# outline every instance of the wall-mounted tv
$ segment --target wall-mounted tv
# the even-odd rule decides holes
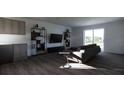
[[[62,41],[62,35],[60,34],[50,34],[50,39],[49,43],[61,43]]]

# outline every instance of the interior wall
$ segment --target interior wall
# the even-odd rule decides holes
[[[72,34],[71,39],[72,39],[71,46],[73,47],[82,46],[83,44],[83,33],[82,28],[75,28],[77,27],[73,28],[72,29],[71,36]]]
[[[77,38],[75,39],[76,38],[71,39],[73,40],[72,42],[78,41],[78,45],[82,45],[83,38],[82,32],[83,34],[83,31],[87,29],[91,29],[104,28],[105,32],[104,33],[104,51],[107,52],[113,53],[124,54],[124,20],[119,20],[121,21],[118,21],[107,23],[96,25],[88,26],[80,27],[72,28],[72,32],[77,33],[78,33],[79,36],[77,40]],[[82,36],[80,36],[81,34]],[[74,34],[73,35],[74,37]],[[74,46],[74,43],[73,44]]]
[[[27,52],[28,52],[28,56],[32,55],[31,54],[31,28],[36,24],[38,24],[40,28],[41,27],[45,27],[47,29],[48,37],[50,33],[61,34],[63,34],[64,31],[66,31],[66,29],[70,29],[71,32],[71,28],[69,27],[59,25],[50,23],[37,20],[25,18],[15,18],[11,17],[11,18],[9,16],[9,19],[22,20],[20,21],[25,21],[26,25],[25,28],[26,26],[26,34],[24,35],[14,35],[4,34],[0,34],[0,44],[16,44],[27,43],[28,47]],[[52,47],[63,46],[63,42],[61,43],[49,43],[48,41],[47,46],[48,47]]]

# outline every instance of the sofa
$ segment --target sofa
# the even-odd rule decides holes
[[[88,62],[90,59],[94,58],[97,54],[101,52],[100,46],[99,46],[95,44],[91,44],[89,45],[82,46],[76,47],[74,47],[70,48],[70,49],[72,53],[71,54],[72,56],[77,58],[78,59],[82,61],[82,63]],[[80,52],[83,50],[85,52]]]

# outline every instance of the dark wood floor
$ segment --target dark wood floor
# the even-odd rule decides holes
[[[66,62],[64,57],[55,53],[49,53],[51,54],[47,54],[35,56],[31,57],[28,59],[27,60],[13,63],[5,64],[0,65],[0,74],[3,75],[123,75],[124,73],[124,55],[110,54],[106,53],[102,53],[98,55],[98,56],[87,63],[86,64],[94,67],[98,69],[66,69],[61,69],[59,68],[60,66],[65,64]]]

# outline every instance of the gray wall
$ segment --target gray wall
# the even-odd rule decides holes
[[[72,39],[73,41],[72,46],[75,46],[75,44],[79,45],[77,46],[82,45],[83,39],[82,40],[83,36],[83,31],[87,29],[103,28],[104,28],[105,32],[104,37],[104,51],[107,52],[122,54],[124,54],[124,20],[120,20],[122,21],[118,21],[107,23],[96,25],[81,27],[72,28],[72,35],[73,39]],[[78,43],[75,43],[76,42]]]
[[[71,46],[74,47],[83,45],[83,32],[82,28],[72,28],[71,37],[72,43],[71,41]]]

